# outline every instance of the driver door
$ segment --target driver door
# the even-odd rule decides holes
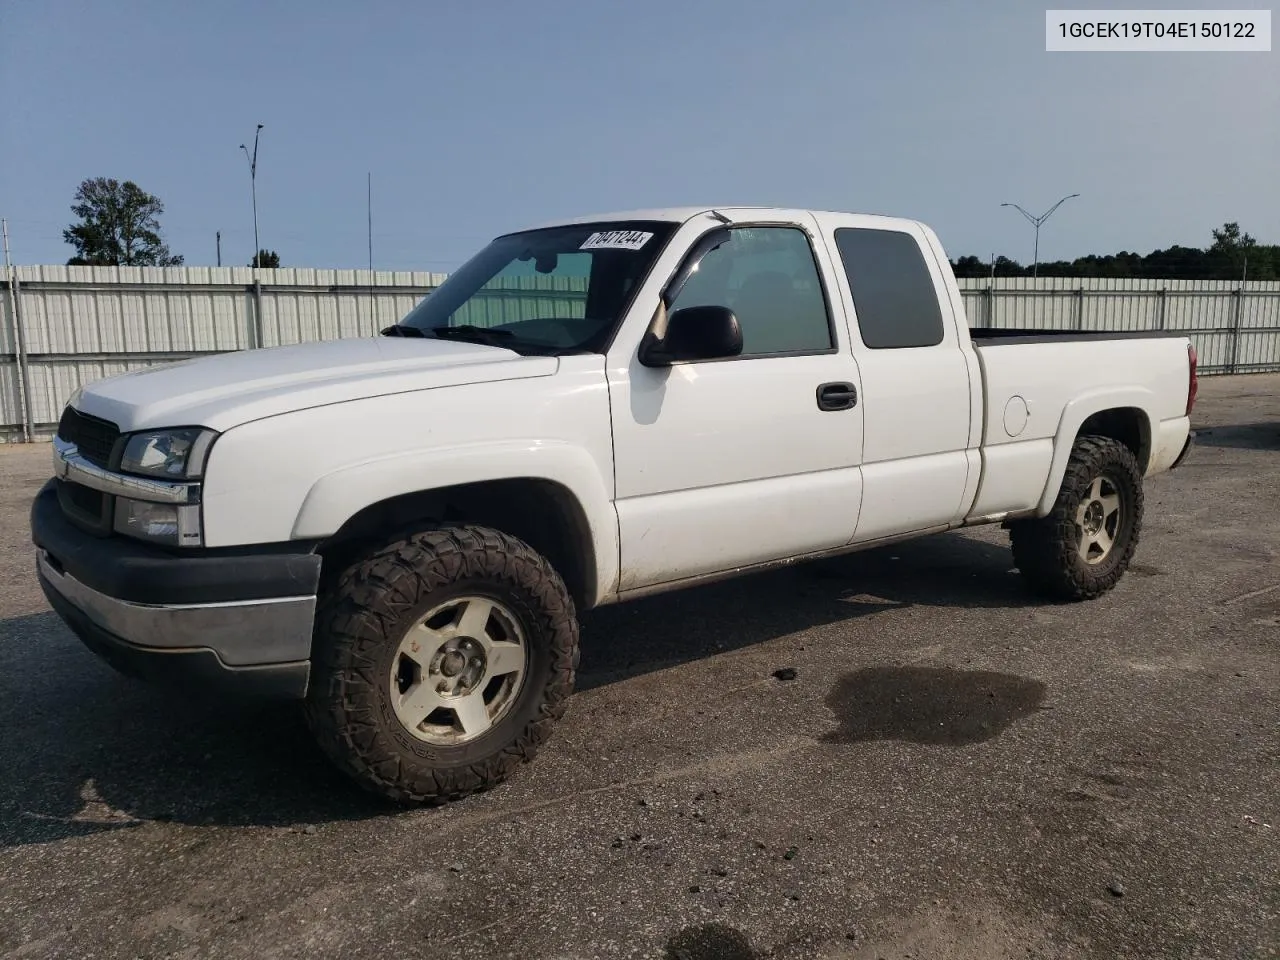
[[[649,368],[637,361],[637,342],[615,343],[609,366],[623,591],[640,589],[846,545],[856,530],[861,494],[862,411],[856,402],[833,409],[818,400],[825,384],[858,388],[858,374],[834,289],[825,246],[817,241],[817,225],[807,213],[730,224],[728,241],[706,254],[667,310],[711,304],[732,308],[744,335],[742,356]],[[635,305],[651,312],[657,303]]]

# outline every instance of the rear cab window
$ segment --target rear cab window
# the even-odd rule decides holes
[[[903,231],[873,228],[837,228],[834,232],[835,243],[850,287],[858,328],[863,344],[869,349],[894,349],[936,346],[944,340],[944,324],[937,291],[922,250],[915,237]]]

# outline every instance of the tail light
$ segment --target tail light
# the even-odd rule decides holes
[[[1190,416],[1198,393],[1197,354],[1194,345],[1188,344],[1189,378],[1186,411],[1185,415]]]

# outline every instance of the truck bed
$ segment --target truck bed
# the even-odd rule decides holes
[[[971,337],[982,373],[985,398],[983,437],[984,478],[972,515],[986,516],[1006,511],[1017,514],[1030,509],[1041,515],[1051,506],[1065,469],[1068,448],[1058,438],[1074,438],[1091,415],[1106,407],[1124,411],[1124,427],[1111,426],[1112,435],[1128,431],[1134,449],[1142,455],[1144,471],[1162,472],[1178,457],[1188,434],[1187,403],[1190,385],[1189,345],[1186,336],[1160,331],[1078,331],[1057,329],[973,328]],[[1107,397],[1104,407],[1098,407],[1097,397]]]

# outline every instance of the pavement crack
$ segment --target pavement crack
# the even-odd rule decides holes
[[[1276,583],[1262,588],[1241,594],[1220,602],[1221,606],[1229,606],[1248,601],[1257,597],[1265,595],[1275,591],[1280,590],[1280,583]]]
[[[505,916],[499,919],[483,925],[469,929],[442,940],[436,941],[430,941],[432,946],[443,946],[468,938],[472,937],[496,927],[505,922],[509,918]]]
[[[716,757],[694,764],[625,780],[614,781],[601,786],[563,794],[551,798],[487,813],[469,816],[446,825],[432,836],[437,839],[447,836],[462,829],[481,827],[490,823],[519,817],[545,809],[564,805],[572,801],[614,791],[653,786],[694,776],[701,776],[708,773],[729,774],[752,768],[766,762],[775,761],[814,744],[812,738],[796,738],[790,742],[768,750],[748,751]]]

